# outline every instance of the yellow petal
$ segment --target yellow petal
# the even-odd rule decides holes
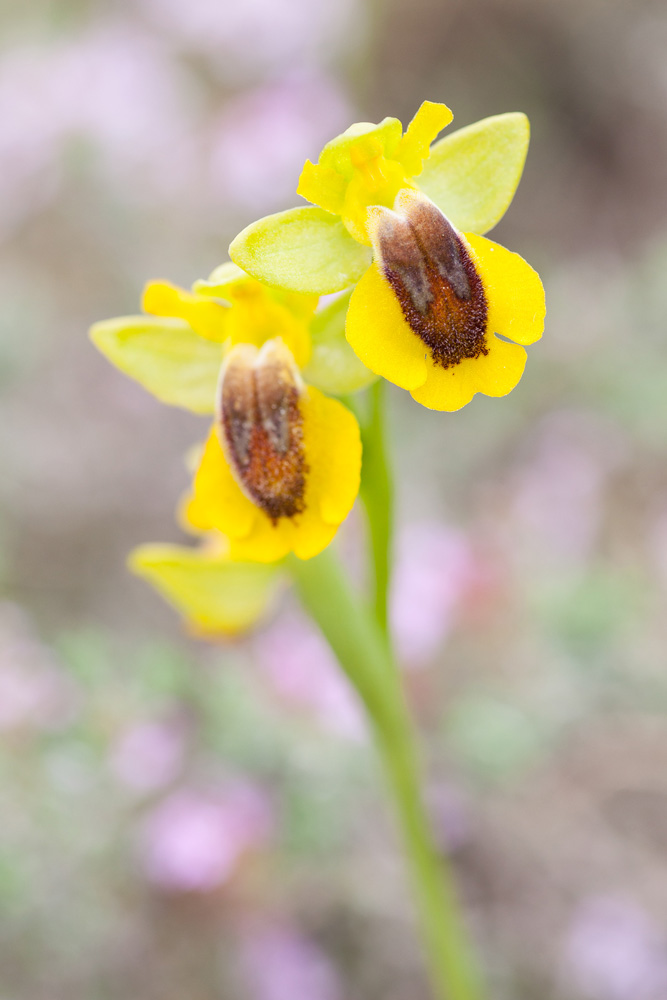
[[[544,290],[538,274],[521,256],[481,236],[465,232],[465,237],[473,253],[476,265],[486,291],[489,310],[487,326],[488,330],[506,337],[519,344],[528,345],[540,339],[543,331],[546,308]]]
[[[143,310],[154,315],[180,318],[188,322],[195,332],[206,339],[222,343],[227,337],[226,322],[228,311],[225,307],[202,296],[185,291],[167,282],[151,282],[145,287],[142,303]]]
[[[326,396],[311,386],[302,400],[302,410],[304,418],[304,438],[305,456],[309,469],[306,498],[308,508],[317,510],[325,523],[338,526],[347,516],[353,505],[359,490],[362,452],[359,426],[355,417],[342,403]]]
[[[219,529],[231,539],[248,537],[260,512],[244,494],[234,478],[214,428],[208,437],[199,467],[195,475],[193,486],[193,494],[184,511],[184,516],[189,525],[199,530]]]
[[[344,176],[331,167],[314,164],[309,160],[307,160],[300,176],[297,188],[297,194],[321,208],[334,214],[340,214],[342,207],[347,183]]]
[[[455,411],[468,404],[476,392],[495,397],[506,395],[517,385],[523,373],[527,355],[523,348],[490,335],[487,339],[488,354],[475,359],[467,359],[448,369],[429,362],[428,376],[424,384],[411,392],[414,400],[431,409],[442,411]]]
[[[405,320],[399,302],[390,286],[378,271],[376,265],[372,265],[359,281],[351,297],[346,323],[346,337],[358,357],[370,370],[407,390],[413,390],[426,381],[428,350]]]
[[[421,173],[424,161],[428,158],[430,145],[439,133],[443,129],[452,121],[453,115],[450,109],[444,104],[424,101],[407,128],[392,157],[400,162],[404,167],[408,176],[415,176]]]

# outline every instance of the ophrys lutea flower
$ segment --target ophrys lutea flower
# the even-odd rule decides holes
[[[189,292],[162,281],[148,284],[142,301],[148,316],[123,317],[94,325],[92,339],[113,362],[164,401],[202,413],[216,413],[194,480],[193,496],[184,509],[186,526],[198,531],[219,531],[227,537],[231,559],[272,562],[292,551],[303,559],[318,554],[331,540],[353,505],[360,484],[361,448],[357,419],[339,402],[326,396],[311,382],[319,380],[329,391],[348,392],[364,386],[375,377],[357,359],[342,336],[346,301],[335,301],[318,310],[317,296],[267,288],[232,264],[225,264]]]
[[[216,418],[194,480],[192,497],[185,509],[186,522],[198,530],[218,529],[229,538],[231,558],[273,562],[292,552],[302,559],[311,558],[327,546],[352,507],[360,486],[361,444],[357,420],[345,406],[304,383],[290,353],[281,340],[267,341],[261,349],[249,344],[233,346],[224,362],[219,383]]]
[[[287,288],[325,292],[357,281],[347,314],[346,337],[367,368],[410,391],[415,399],[434,410],[455,410],[468,403],[476,392],[494,396],[506,395],[519,381],[527,359],[524,347],[541,337],[545,310],[543,289],[537,274],[522,258],[480,235],[496,224],[508,206],[520,178],[528,142],[528,120],[521,114],[500,115],[459,131],[430,147],[430,142],[452,118],[446,106],[424,102],[404,134],[398,119],[386,119],[378,125],[356,124],[326,146],[317,164],[306,163],[297,191],[320,207],[284,212],[249,226],[233,243],[229,253],[256,276]]]

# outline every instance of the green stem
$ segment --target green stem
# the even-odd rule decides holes
[[[362,426],[364,457],[361,490],[361,497],[368,515],[368,526],[374,571],[373,584],[373,605],[376,618],[382,632],[389,635],[388,598],[393,550],[393,517],[394,509],[393,486],[385,440],[385,408],[384,404],[385,390],[384,380],[379,379],[370,389],[370,411]]]
[[[350,586],[330,548],[315,559],[303,562],[293,558],[290,564],[293,577],[304,607],[318,624],[366,707],[397,811],[410,866],[435,996],[440,1000],[481,1000],[481,991],[469,944],[460,919],[452,876],[445,859],[437,853],[420,790],[418,760],[410,723],[398,677],[384,637]]]

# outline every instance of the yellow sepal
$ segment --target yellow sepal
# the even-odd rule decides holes
[[[210,638],[233,636],[250,628],[266,614],[276,594],[278,577],[273,567],[232,561],[223,536],[209,536],[205,544],[195,549],[177,545],[161,544],[142,545],[130,554],[128,564],[130,569],[153,586],[184,618],[189,631],[197,636]]]

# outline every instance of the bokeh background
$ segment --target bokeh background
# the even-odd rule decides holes
[[[357,706],[318,637],[285,592],[277,615],[248,639],[223,647],[190,641],[158,597],[124,570],[126,552],[143,541],[180,540],[172,509],[187,480],[182,453],[205,433],[205,421],[160,405],[94,353],[85,330],[96,319],[136,312],[143,281],[160,276],[186,286],[224,260],[229,238],[258,215],[290,206],[301,162],[352,121],[411,116],[424,98],[449,103],[459,126],[496,112],[525,110],[534,134],[524,180],[494,238],[525,255],[544,277],[549,305],[546,338],[531,351],[524,381],[506,400],[477,399],[457,415],[427,413],[397,390],[391,400],[400,521],[393,613],[409,694],[427,744],[429,797],[442,851],[452,857],[495,1000],[663,1000],[667,995],[667,340],[667,57],[667,8],[658,0],[24,0],[3,0],[0,20],[0,995],[16,1000],[424,1000],[428,997],[394,828]],[[343,542],[351,556],[364,541],[361,517],[352,515]]]

